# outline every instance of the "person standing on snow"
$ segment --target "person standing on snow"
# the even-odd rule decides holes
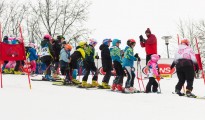
[[[189,45],[189,41],[187,39],[183,39],[182,41],[181,39],[181,44],[180,44],[178,49],[175,55],[174,61],[173,62],[171,66],[171,70],[176,64],[176,69],[177,75],[179,80],[176,86],[175,87],[175,92],[179,95],[181,96],[184,95],[184,94],[180,92],[182,88],[183,84],[184,86],[185,81],[187,81],[186,91],[186,95],[189,97],[195,97],[195,95],[191,93],[193,89],[193,84],[195,72],[195,70],[197,74],[198,70],[198,66],[194,51],[192,49]],[[194,67],[196,68],[194,71]]]
[[[146,91],[145,91],[146,93],[155,92],[153,93],[158,92],[158,83],[156,81],[157,78],[160,78],[159,71],[158,63],[157,63],[160,58],[160,56],[156,54],[152,54],[154,55],[151,55],[151,59],[149,60],[147,65],[149,77],[149,80],[146,87]],[[156,80],[155,78],[156,76]]]
[[[116,76],[114,80],[113,79],[113,83],[111,89],[111,90],[115,91],[115,90],[119,91],[123,91],[125,89],[121,86],[123,86],[124,70],[122,67],[122,62],[121,49],[119,47],[120,43],[121,45],[121,40],[117,39],[113,39],[112,44],[112,48],[111,46],[110,51],[113,63],[114,63],[114,68],[116,72]]]
[[[56,79],[52,78],[51,74],[51,70],[50,67],[51,69],[51,64],[53,60],[54,52],[52,46],[50,42],[50,40],[52,40],[51,36],[49,34],[45,34],[47,35],[44,35],[43,41],[41,41],[41,53],[42,53],[41,57],[41,61],[44,63],[45,63],[46,66],[45,77],[42,78],[49,81],[53,81]]]
[[[147,39],[144,39],[142,35],[139,36],[140,42],[141,47],[145,47],[146,55],[146,66],[148,62],[151,58],[152,53],[153,54],[157,54],[157,39],[154,34],[153,35],[148,27],[147,30],[146,29],[145,33],[147,37]]]
[[[85,59],[83,61],[84,66],[86,70],[84,77],[82,79],[82,84],[79,86],[84,88],[97,87],[98,85],[98,70],[95,64],[94,59],[96,59],[94,58],[99,59],[99,56],[95,56],[95,46],[97,45],[97,41],[94,39],[90,39],[89,41],[89,45],[86,47],[85,52]],[[92,84],[87,83],[87,80],[90,73],[91,70],[93,72],[92,83]]]
[[[138,56],[137,52],[134,56],[133,50],[136,44],[136,41],[134,39],[130,39],[127,41],[127,45],[124,51],[123,66],[123,67],[126,71],[127,75],[127,80],[125,86],[124,92],[127,93],[133,93],[137,92],[136,88],[134,88],[134,83],[135,75],[133,67],[134,65],[134,61],[137,61]]]
[[[101,55],[102,63],[103,71],[106,72],[105,76],[103,77],[102,84],[100,87],[102,87],[104,89],[110,89],[109,81],[111,76],[112,65],[112,61],[109,48],[110,44],[112,41],[111,39],[104,39],[103,42],[104,43],[100,45]]]

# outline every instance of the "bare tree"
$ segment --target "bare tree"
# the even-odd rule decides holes
[[[39,5],[35,6],[31,4],[30,5],[36,16],[39,16],[39,24],[44,31],[44,33],[48,33],[53,36],[57,35],[55,34],[66,35],[74,35],[82,31],[85,31],[85,29],[83,26],[83,25],[87,18],[88,12],[88,8],[90,5],[90,3],[88,2],[82,2],[82,0],[38,0],[38,4]],[[78,31],[76,31],[76,28],[78,28]]]

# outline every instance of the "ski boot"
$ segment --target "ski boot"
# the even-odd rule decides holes
[[[84,88],[91,88],[93,86],[90,84],[86,82],[88,81],[82,81],[82,82],[79,86],[79,87]]]
[[[21,75],[23,73],[19,71],[14,71],[14,74],[19,75]]]
[[[92,80],[92,87],[98,87],[99,85],[97,81],[96,80]]]
[[[111,90],[114,91],[117,89],[117,84],[113,83],[112,87],[111,85]]]
[[[78,80],[74,79],[72,79],[72,82],[76,85],[78,85],[82,83]]]
[[[124,91],[124,89],[121,84],[117,84],[116,89],[117,87],[117,91],[122,91],[120,92]]]
[[[192,91],[188,90],[186,92],[186,96],[192,98],[196,98],[197,96],[190,92]]]
[[[134,93],[136,91],[131,87],[129,88],[125,88],[123,92],[126,93]]]
[[[110,89],[111,88],[109,84],[108,86],[108,83],[104,82],[102,82],[102,85],[98,86],[100,89]]]
[[[186,94],[179,92],[181,91],[176,89],[175,92],[177,94],[180,96],[184,96]]]

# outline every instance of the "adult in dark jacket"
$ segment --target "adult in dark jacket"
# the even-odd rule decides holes
[[[52,39],[50,35],[48,34],[47,33],[44,37],[44,39],[45,40],[41,41],[41,54],[42,52],[41,59],[41,60],[44,64],[45,62],[46,68],[45,74],[46,72],[44,79],[53,81],[54,80],[51,76],[51,71],[50,67],[53,60],[54,52],[51,44],[50,41]]]
[[[111,75],[112,65],[112,61],[109,48],[110,44],[111,41],[112,43],[112,40],[110,39],[105,39],[104,38],[103,43],[101,46],[100,44],[101,56],[103,71],[106,72],[105,76],[103,78],[102,83],[101,87],[102,85],[102,88],[106,89],[110,89],[110,86],[108,85]]]
[[[146,55],[146,66],[148,62],[151,58],[152,53],[153,54],[157,54],[157,40],[155,35],[151,33],[150,29],[148,27],[147,30],[146,29],[145,33],[147,37],[147,39],[144,39],[142,35],[139,36],[140,40],[140,43],[141,47],[145,47]]]

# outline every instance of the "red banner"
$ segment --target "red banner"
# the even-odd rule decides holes
[[[21,60],[25,60],[26,58],[24,44],[22,43],[13,45],[4,43],[2,42],[0,42],[0,60],[7,61],[12,61]]]

